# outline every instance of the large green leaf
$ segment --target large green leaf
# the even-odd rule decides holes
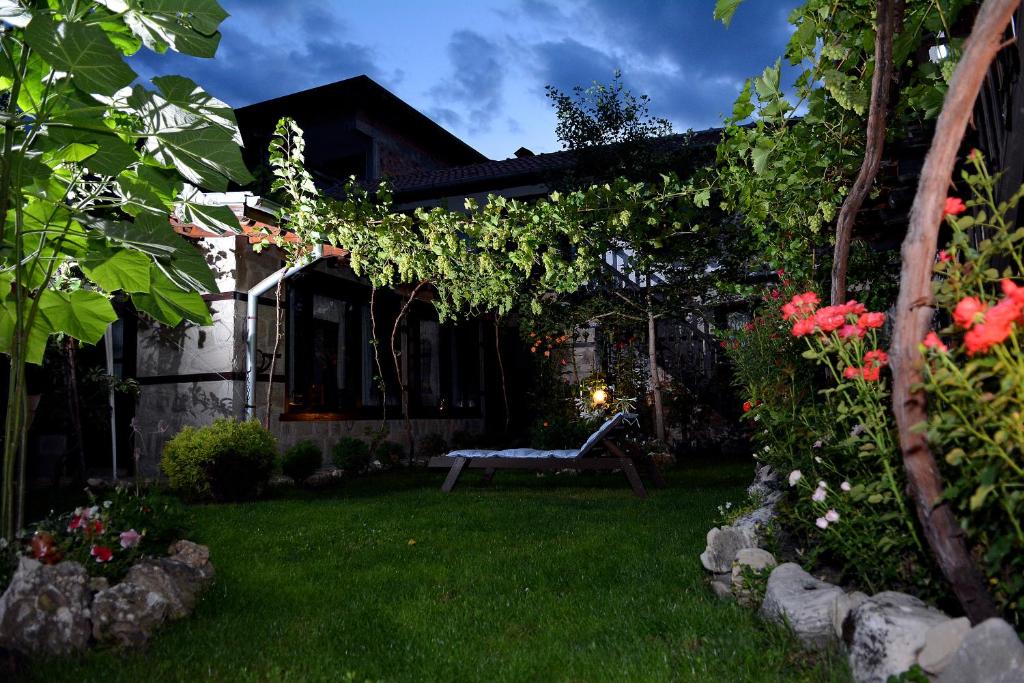
[[[88,169],[101,175],[116,176],[138,159],[138,155],[131,146],[115,134],[61,127],[50,127],[48,131],[49,137],[58,143],[66,145],[83,144],[94,146],[96,150],[83,163]],[[68,121],[72,126],[76,121]],[[87,122],[82,121],[83,126]],[[95,126],[94,120],[91,124]]]
[[[108,7],[115,11],[111,4],[122,5],[128,9],[124,17],[126,23],[149,49],[162,53],[169,47],[175,51],[200,57],[213,57],[220,41],[219,25],[228,15],[215,0],[128,0],[121,2],[107,2]]]
[[[239,219],[229,207],[196,203],[186,199],[180,204],[179,217],[183,223],[195,225],[200,228],[220,234],[227,233],[237,233],[240,229]]]
[[[0,297],[0,352],[9,356],[12,352],[16,315],[16,302],[10,291],[10,278],[0,277],[0,285],[4,293]],[[32,328],[29,333],[27,347],[24,351],[25,361],[38,365],[42,364],[48,338],[54,331],[45,317],[37,314],[34,319]]]
[[[109,239],[149,255],[166,276],[183,289],[204,292],[216,290],[216,282],[202,254],[196,246],[174,231],[167,217],[160,218],[146,214],[138,216],[133,223],[90,218],[89,226],[100,231]]]
[[[713,15],[714,19],[721,21],[725,26],[729,26],[734,15],[738,7],[743,0],[716,0]]]
[[[25,41],[54,68],[71,74],[72,82],[80,89],[90,94],[111,95],[135,80],[136,74],[123,60],[121,53],[114,47],[101,28],[81,23],[54,23],[47,15],[36,15],[24,30]]]
[[[104,290],[110,292],[121,290],[127,292],[147,292],[150,285],[150,271],[152,264],[151,258],[144,253],[133,249],[106,246],[105,240],[90,240],[90,248],[87,256],[79,261],[79,265],[86,276]]]
[[[209,94],[193,81],[183,76],[170,75],[153,78],[152,82],[158,87],[166,101],[178,106],[221,128],[231,132],[235,143],[241,146],[242,142],[233,110],[230,106]]]
[[[94,344],[101,338],[109,324],[117,320],[117,316],[107,298],[100,293],[81,289],[70,292],[61,292],[45,289],[39,295],[39,311],[46,319],[54,331],[62,332],[85,343]]]
[[[148,137],[145,148],[159,163],[175,167],[187,181],[197,186],[214,191],[227,191],[229,178],[239,184],[247,184],[253,180],[244,164],[238,145],[234,142],[230,133],[213,126],[207,126],[203,128],[152,134]]]
[[[135,307],[167,325],[176,326],[184,319],[203,325],[212,325],[212,318],[207,304],[199,294],[182,290],[166,277],[164,273],[154,266],[151,270],[151,279],[148,293],[133,293],[131,297]]]

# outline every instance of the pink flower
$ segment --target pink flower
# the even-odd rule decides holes
[[[951,258],[950,254],[945,250],[940,250],[938,253],[938,258],[940,262],[950,262]]]
[[[105,546],[93,545],[90,551],[90,555],[94,558],[97,563],[102,563],[109,562],[113,556],[113,551],[109,548]]]
[[[852,489],[851,484],[847,481],[843,481],[840,485],[840,489],[845,492],[848,492]]]
[[[128,549],[137,546],[142,536],[133,528],[123,532],[119,536],[120,544],[123,549]]]
[[[830,509],[825,515],[826,522],[832,523],[837,522],[840,517],[838,512],[834,509]]]
[[[829,524],[828,520],[824,517],[818,517],[815,522],[816,526],[823,530],[827,528]]]
[[[792,471],[789,475],[788,480],[791,487],[795,486],[798,481],[802,478],[802,474],[800,470],[797,469]]]
[[[812,500],[816,502],[823,502],[825,499],[827,494],[825,489],[819,486],[812,495]]]

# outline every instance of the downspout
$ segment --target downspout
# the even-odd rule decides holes
[[[257,327],[258,297],[275,287],[279,282],[292,276],[322,258],[322,244],[314,247],[311,259],[302,264],[290,267],[284,267],[276,271],[247,291],[246,365],[245,412],[245,420],[250,420],[254,419],[256,380],[256,368],[255,363],[257,339]]]

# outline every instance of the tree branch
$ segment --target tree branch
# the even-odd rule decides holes
[[[858,213],[873,186],[880,166],[884,145],[891,84],[893,76],[893,37],[895,32],[897,15],[893,0],[877,0],[877,20],[875,44],[875,66],[873,76],[866,136],[865,155],[857,177],[840,210],[836,226],[836,240],[832,270],[831,291],[831,304],[836,305],[844,303],[846,298],[848,259],[853,226]]]
[[[902,246],[902,270],[890,356],[894,381],[893,404],[910,492],[927,539],[937,562],[968,617],[975,624],[997,613],[980,573],[972,561],[961,529],[949,505],[942,498],[943,488],[939,471],[924,434],[913,430],[927,418],[925,396],[921,389],[923,359],[918,346],[928,331],[933,314],[931,278],[939,228],[943,217],[943,207],[959,148],[982,83],[1003,39],[1005,29],[1020,0],[984,0],[951,82],[920,177],[917,193],[911,211],[908,232]]]

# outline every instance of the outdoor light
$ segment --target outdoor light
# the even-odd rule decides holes
[[[592,401],[595,406],[604,405],[608,399],[608,395],[607,391],[603,388],[598,388],[593,391],[592,396]]]

